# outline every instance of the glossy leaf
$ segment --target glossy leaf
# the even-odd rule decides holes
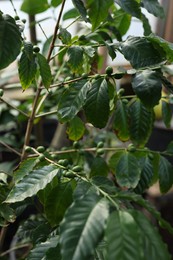
[[[6,67],[16,59],[20,52],[20,50],[22,42],[21,34],[20,33],[18,27],[15,22],[15,21],[12,17],[8,15],[4,15],[0,13],[0,44],[1,48],[0,55],[0,70]]]
[[[30,15],[33,15],[44,12],[45,11],[49,8],[49,4],[48,4],[47,0],[36,0],[38,1],[32,0],[24,0],[21,6],[21,10],[26,13]]]
[[[131,152],[124,152],[121,156],[117,164],[115,174],[116,179],[118,184],[122,187],[131,188],[135,188],[139,182],[141,171],[138,160],[137,159]]]
[[[37,163],[37,158],[29,158],[25,160],[20,163],[18,167],[14,172],[13,178],[14,178],[15,183],[16,183],[20,181],[33,170]]]
[[[158,46],[162,48],[166,55],[166,57],[169,61],[173,61],[173,43],[169,42],[162,38],[154,34],[152,34],[148,36],[147,39],[149,41],[154,44],[152,45],[156,47],[154,48],[158,48]]]
[[[113,1],[111,0],[101,0],[103,1],[97,0],[90,0],[88,4],[89,11],[88,14],[92,24],[92,28],[93,32],[98,26],[100,26],[101,21],[102,22],[104,22],[108,15],[108,12],[110,7],[113,3]]]
[[[143,37],[133,37],[129,36],[126,41],[121,44],[121,50],[125,58],[130,62],[133,67],[137,69],[142,68],[153,66],[166,60],[166,57],[163,50],[161,49],[156,49],[148,39]]]
[[[153,179],[153,166],[150,159],[147,157],[143,158],[142,157],[143,163],[143,167],[142,167],[140,179],[138,184],[135,189],[135,192],[142,194],[146,189],[150,187],[152,179]]]
[[[142,240],[140,236],[139,235],[139,228],[133,217],[129,212],[125,211],[115,211],[115,212],[111,214],[108,220],[107,228],[106,232],[107,244],[107,259],[110,260],[120,259],[125,260],[137,259],[141,260],[144,259],[142,253]]]
[[[87,13],[86,9],[82,0],[72,0],[73,4],[81,16],[86,23],[88,21],[87,17]]]
[[[69,209],[67,210],[63,220],[60,226],[60,239],[62,258],[65,259],[77,260],[81,259],[84,260],[89,258],[93,253],[97,245],[101,239],[105,228],[106,221],[108,217],[108,205],[106,200],[101,198],[94,193],[86,195],[84,198],[75,201]]]
[[[114,153],[109,160],[109,166],[114,173],[115,173],[115,170],[117,166],[118,162],[123,154],[124,152],[123,151],[119,151],[119,152]]]
[[[115,0],[116,3],[127,13],[128,13],[133,16],[140,19],[141,17],[141,12],[139,3],[135,0]]]
[[[168,145],[166,149],[166,152],[172,155],[173,155],[173,141],[171,141]]]
[[[161,98],[162,82],[160,78],[157,73],[157,72],[150,70],[145,70],[141,72],[138,72],[134,77],[132,81],[132,87],[134,91],[138,97],[147,108],[152,108],[159,103],[159,102]]]
[[[121,35],[122,36],[126,34],[130,26],[131,18],[131,16],[122,9],[119,9],[114,12],[114,24],[116,28],[117,28]]]
[[[152,110],[151,111],[146,108],[139,100],[135,100],[131,105],[129,110],[130,118],[130,137],[134,144],[138,145],[139,146],[144,146],[147,142],[150,136],[152,130],[153,124],[153,120],[154,114]]]
[[[55,7],[59,6],[62,2],[62,0],[51,0],[51,4],[54,8]]]
[[[52,181],[52,180],[57,174],[59,169],[56,168],[58,167],[51,165],[47,166],[45,166],[42,168],[35,170],[34,170],[28,175],[27,175],[13,187],[7,198],[5,202],[8,203],[12,203],[22,201],[25,199],[34,195],[37,194],[38,191],[44,189],[48,183]]]
[[[36,260],[41,259],[39,260],[47,259],[46,257],[46,253],[52,248],[56,248],[59,242],[59,236],[55,236],[55,237],[48,238],[46,241],[36,245],[30,252],[29,257],[28,255],[27,260]],[[57,260],[60,260],[60,257],[59,259],[57,255]]]
[[[58,37],[62,42],[64,44],[69,44],[71,41],[71,35],[69,31],[66,31],[68,30],[64,28],[60,28],[59,32]]]
[[[103,158],[99,156],[98,155],[95,159],[94,157],[94,160],[91,166],[90,177],[97,176],[107,176],[108,174],[109,169],[107,164]]]
[[[86,80],[82,80],[74,84],[67,89],[62,96],[58,105],[58,116],[60,121],[62,122],[66,122],[72,120],[79,111],[80,111],[84,104],[86,99],[88,90],[90,89],[90,82],[87,82]]]
[[[122,141],[127,141],[129,138],[129,124],[128,111],[127,104],[124,103],[120,100],[118,100],[116,104],[116,107],[114,115],[114,123],[113,127],[115,131],[118,138]]]
[[[143,14],[142,13],[141,20],[143,24],[144,34],[146,36],[147,36],[151,34],[152,32],[150,24],[148,18]]]
[[[142,259],[149,259],[153,260],[158,259],[166,259],[170,260],[172,258],[171,257],[168,251],[166,244],[164,244],[158,231],[142,212],[135,210],[130,210],[129,212],[134,219],[136,223],[140,229],[140,232],[138,236],[142,240],[144,256]]]
[[[162,115],[163,121],[166,127],[169,128],[171,127],[172,111],[172,110],[169,103],[167,101],[163,100],[162,101]]]
[[[166,157],[160,156],[159,168],[159,172],[158,173],[159,177],[160,191],[163,193],[165,193],[172,187],[173,183],[173,168],[172,164],[165,158]]]
[[[33,48],[32,44],[28,42],[25,42],[23,52],[19,62],[19,76],[20,80],[23,90],[26,90],[32,83],[35,78],[37,70],[37,66],[35,57],[32,52]]]
[[[4,204],[0,204],[0,220],[2,217],[4,221],[5,219],[4,224],[6,223],[7,225],[7,222],[13,223],[16,219],[15,213],[13,209],[8,205]],[[1,223],[0,225],[1,227]]]
[[[146,10],[150,13],[156,16],[157,17],[163,18],[164,16],[164,10],[162,6],[160,4],[158,0],[142,0],[141,2]]]
[[[170,223],[164,220],[161,216],[160,212],[156,210],[152,204],[147,200],[146,200],[140,195],[138,195],[134,193],[127,191],[122,191],[118,193],[117,193],[116,197],[119,199],[127,200],[133,202],[134,202],[146,209],[149,212],[158,220],[160,226],[166,229],[172,234],[173,234],[173,228],[170,224]]]
[[[73,19],[79,16],[79,12],[74,8],[73,8],[69,10],[63,15],[63,20]]]
[[[48,89],[50,86],[52,79],[52,77],[50,67],[46,59],[42,54],[38,53],[37,54],[37,59],[39,67],[40,74],[42,81],[42,82],[46,89]]]
[[[83,60],[83,48],[79,46],[72,46],[74,47],[70,47],[67,52],[68,56],[69,56],[68,61],[70,68],[74,71],[72,72],[76,72],[80,71],[80,70],[82,66]]]
[[[63,182],[65,183],[60,183],[49,192],[51,193],[49,193],[44,206],[45,208],[45,213],[48,220],[51,225],[54,226],[58,225],[62,219],[66,210],[70,205],[72,202],[72,195],[73,189],[72,191],[72,186],[71,182]]]
[[[88,91],[86,103],[84,109],[85,109],[85,113],[88,121],[94,125],[96,127],[101,128],[105,127],[106,124],[108,120],[109,114],[109,102],[108,85],[106,80],[101,78],[99,78],[92,83],[92,87]]]
[[[66,132],[67,132],[68,136],[69,139],[73,141],[76,141],[82,138],[85,132],[85,127],[83,122],[80,118],[76,116],[77,117],[75,117],[70,121]]]

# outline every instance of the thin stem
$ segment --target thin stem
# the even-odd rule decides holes
[[[11,3],[16,16],[18,16],[17,10],[16,9],[12,0],[10,0],[10,4]]]
[[[19,152],[15,149],[10,146],[2,141],[0,141],[0,144],[7,148],[9,150],[13,152],[19,156],[21,156],[21,153]]]
[[[65,27],[65,29],[67,29],[77,21],[82,17],[80,16],[77,17],[77,18],[73,20],[70,24]]]
[[[28,115],[26,113],[19,109],[15,106],[8,102],[8,101],[1,97],[0,100],[4,103],[8,105],[10,107],[18,111],[18,112],[26,117],[28,117]]]
[[[31,247],[31,244],[28,243],[28,244],[19,245],[9,249],[4,252],[0,254],[0,257],[2,257],[8,254],[13,251],[26,247]]]
[[[57,35],[59,28],[60,22],[62,15],[66,0],[63,0],[60,11],[56,26],[55,27],[55,28],[51,44],[50,43],[50,47],[47,58],[48,62],[50,61],[53,50],[55,46],[54,47],[55,43],[56,40],[57,36]]]
[[[57,113],[57,110],[52,110],[54,111],[47,112],[40,114],[36,115],[35,118],[46,117],[44,116],[52,115]]]
[[[42,88],[41,87],[42,83],[41,82],[37,90],[33,104],[33,106],[31,114],[29,119],[28,122],[26,131],[24,144],[22,154],[21,159],[22,161],[25,157],[26,156],[25,147],[29,145],[31,133],[32,131],[34,120],[37,108],[38,103]],[[55,40],[56,42],[57,33],[59,28],[60,22],[62,15],[64,7],[66,0],[63,0],[60,11],[58,19],[56,24],[52,41],[50,45],[49,51],[48,54],[47,61],[50,62],[50,59],[54,48]]]

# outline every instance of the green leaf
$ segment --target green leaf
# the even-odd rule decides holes
[[[121,141],[127,141],[129,138],[129,125],[128,110],[127,105],[120,100],[118,100],[116,104],[115,114],[114,115],[114,120],[113,129],[114,129],[117,136]]]
[[[167,41],[160,37],[153,34],[149,35],[146,39],[152,43],[155,48],[158,48],[158,46],[162,48],[166,55],[166,57],[171,63],[173,60],[173,43]]]
[[[101,22],[104,22],[108,15],[110,6],[114,3],[113,2],[112,0],[101,0],[103,1],[97,0],[92,0],[88,1],[88,6],[89,10],[88,14],[92,24],[92,31],[93,31],[98,27],[99,27]]]
[[[59,102],[58,107],[58,117],[61,122],[66,122],[72,120],[79,111],[80,111],[84,104],[87,96],[87,93],[89,89],[91,84],[85,80],[82,80],[70,86],[63,94]]]
[[[173,155],[173,141],[171,141],[168,145],[165,152],[170,154]]]
[[[46,260],[62,260],[61,254],[60,251],[60,247],[59,243],[56,247],[52,248],[49,249],[46,253]]]
[[[164,52],[162,49],[156,49],[149,40],[148,38],[140,37],[130,37],[132,36],[128,37],[126,41],[121,44],[121,50],[125,58],[130,62],[133,67],[137,69],[142,68],[153,66],[160,63],[166,59]]]
[[[122,191],[118,193],[117,192],[116,198],[119,199],[128,200],[136,203],[144,208],[154,216],[158,221],[160,226],[163,228],[167,229],[169,232],[169,233],[173,234],[173,227],[168,223],[170,222],[165,221],[161,216],[160,212],[155,209],[148,201],[141,196],[131,192],[127,191]]]
[[[161,74],[161,79],[164,86],[170,93],[173,93],[173,85],[167,78],[162,75]]]
[[[154,106],[158,104],[161,98],[162,82],[157,72],[149,70],[145,70],[141,72],[139,72],[133,77],[132,82],[132,87],[135,93],[144,105],[148,108],[153,108]]]
[[[7,198],[5,202],[8,203],[13,203],[21,201],[36,194],[37,194],[38,191],[44,189],[48,183],[50,183],[52,180],[57,174],[59,170],[56,166],[52,165],[48,165],[50,166],[44,166],[44,167],[33,171],[28,175],[27,175],[13,187]]]
[[[85,22],[88,22],[87,13],[86,9],[82,1],[83,0],[72,0],[73,4],[81,16]]]
[[[140,227],[140,232],[138,233],[138,237],[143,240],[142,246],[144,254],[144,258],[141,259],[149,259],[153,260],[158,259],[166,259],[168,260],[172,258],[168,252],[168,250],[166,244],[165,245],[157,229],[151,224],[147,218],[142,212],[135,210],[130,210],[129,212],[133,217],[135,221],[138,226],[138,230]],[[158,249],[159,247],[159,251]]]
[[[71,35],[66,29],[62,28],[60,28],[60,30],[58,31],[60,31],[58,35],[58,37],[62,42],[64,44],[69,44],[71,41]]]
[[[101,128],[105,127],[109,117],[109,102],[108,85],[106,80],[101,78],[99,78],[92,83],[92,87],[88,91],[86,103],[84,108],[86,116],[88,121],[94,125],[96,127]]]
[[[108,220],[107,228],[106,232],[107,244],[107,259],[110,260],[120,259],[125,260],[137,259],[140,260],[144,259],[142,256],[142,243],[141,238],[139,235],[139,228],[133,217],[129,212],[125,211],[116,211],[111,214]]]
[[[34,234],[37,228],[41,226],[40,225],[42,226],[42,234],[40,234],[39,238],[39,240],[37,236],[37,239],[41,242],[46,240],[47,236],[43,233],[43,229],[45,232],[43,225],[44,224],[45,226],[45,219],[44,219],[39,215],[30,215],[28,219],[24,220],[20,225],[17,231],[16,236],[17,237],[19,241],[30,242],[30,241],[34,242],[33,237]],[[50,225],[49,227],[49,231],[46,235],[48,235],[50,232]]]
[[[47,0],[36,0],[38,1],[32,0],[24,0],[21,7],[21,10],[26,13],[30,15],[34,15],[45,11],[49,8],[49,4],[48,4]]]
[[[72,46],[74,47],[70,47],[67,52],[68,56],[69,56],[68,61],[70,67],[73,71],[73,72],[77,73],[76,72],[80,71],[81,68],[83,63],[83,52],[84,52],[82,47],[78,46]]]
[[[15,22],[15,21],[11,16],[7,15],[0,15],[0,60],[0,70],[5,68],[6,67],[15,60],[20,52],[22,41],[21,35],[19,31],[18,27]]]
[[[62,0],[51,0],[51,5],[54,7],[56,7],[62,3]]]
[[[152,179],[153,179],[153,166],[150,159],[147,157],[141,159],[144,161],[139,182],[138,183],[138,184],[135,189],[135,192],[142,194],[144,191],[150,187]]]
[[[149,138],[152,131],[153,125],[153,119],[154,115],[153,110],[149,110],[139,101],[141,100],[135,100],[130,106],[129,110],[130,120],[130,137],[133,143],[138,146],[144,146],[147,142]]]
[[[114,26],[118,29],[121,35],[122,36],[126,34],[130,26],[131,18],[131,16],[122,9],[119,9],[114,12],[114,23],[113,21]]]
[[[159,179],[160,191],[163,193],[165,193],[172,187],[173,183],[173,168],[172,164],[165,158],[166,157],[160,156],[159,167],[158,171]]]
[[[16,183],[20,181],[27,175],[31,172],[36,165],[37,163],[37,158],[29,158],[25,160],[20,163],[18,167],[14,172],[14,173],[13,177],[15,182]]]
[[[144,14],[142,14],[141,19],[143,24],[144,34],[146,36],[150,35],[152,32],[150,24],[147,18]]]
[[[117,182],[121,187],[134,188],[136,187],[138,183],[140,178],[141,170],[137,158],[129,152],[124,152],[121,156],[117,164],[116,169],[116,173],[115,175]]]
[[[44,206],[45,208],[45,213],[48,220],[51,225],[51,226],[55,226],[59,224],[63,217],[66,210],[70,205],[72,202],[72,194],[73,192],[72,187],[72,183],[70,182],[64,182],[66,183],[61,183],[51,190],[51,192],[49,193]]]
[[[109,213],[107,201],[103,198],[100,197],[94,193],[87,195],[81,199],[75,201],[69,209],[67,210],[63,220],[60,226],[60,239],[62,258],[65,259],[78,260],[80,259],[85,260],[92,255],[97,245],[101,239],[104,231],[107,218]],[[73,225],[69,225],[70,222]]]
[[[59,236],[55,236],[55,237],[48,238],[46,241],[36,245],[30,252],[29,256],[28,256],[27,260],[39,260],[37,259],[42,260],[47,259],[46,256],[46,255],[51,248],[56,248],[59,242]],[[61,259],[57,257],[57,260],[59,260]]]
[[[85,127],[83,122],[80,118],[76,116],[77,117],[75,117],[70,121],[66,132],[67,132],[68,136],[69,139],[73,141],[76,141],[82,138],[85,132]]]
[[[13,223],[16,219],[15,213],[13,209],[10,207],[8,206],[10,205],[2,204],[0,206],[0,218],[2,218],[6,221],[4,222],[8,222]]]
[[[28,42],[25,42],[23,52],[19,62],[19,74],[20,80],[23,90],[26,90],[32,83],[35,78],[37,70],[37,65],[35,59],[35,57],[32,52],[33,48],[32,44]]]
[[[140,19],[141,17],[141,12],[139,3],[135,0],[115,0],[116,3],[127,13],[128,13],[133,16]]]
[[[164,16],[164,10],[162,6],[160,4],[158,0],[142,0],[141,2],[146,10],[150,13],[157,17],[164,18],[165,14]]]
[[[52,77],[50,67],[46,59],[42,54],[38,53],[35,55],[37,55],[37,59],[39,67],[40,74],[43,84],[47,90],[49,88],[52,80]]]
[[[162,118],[164,123],[167,128],[170,128],[171,127],[172,111],[170,104],[166,101],[162,100],[161,103],[162,101]]]
[[[95,159],[94,157],[94,160],[91,166],[90,177],[97,176],[105,176],[105,178],[108,174],[109,169],[107,164],[103,158],[99,156],[98,155]]]
[[[64,21],[69,19],[73,19],[79,16],[79,12],[74,8],[73,8],[69,10],[63,15],[63,19]]]
[[[112,169],[110,170],[114,172],[112,173],[115,173],[115,170],[117,166],[118,162],[119,161],[121,157],[124,153],[123,151],[119,151],[119,152],[114,153],[109,160],[109,167]]]

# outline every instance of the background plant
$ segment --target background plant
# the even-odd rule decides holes
[[[33,93],[22,102],[7,101],[3,94],[6,89],[6,84],[1,91],[1,130],[6,131],[0,142],[4,147],[17,155],[14,162],[9,165],[2,163],[3,168],[0,174],[0,208],[1,242],[5,239],[8,228],[14,225],[24,211],[32,205],[37,213],[28,217],[19,227],[15,234],[16,243],[15,247],[1,253],[1,257],[6,257],[8,253],[19,248],[27,248],[19,254],[19,259],[111,259],[172,259],[157,230],[140,209],[145,208],[161,225],[172,233],[173,229],[143,197],[143,193],[158,180],[162,194],[168,192],[173,183],[173,166],[167,158],[173,154],[172,142],[165,151],[153,151],[146,147],[152,131],[155,119],[154,107],[162,101],[162,117],[166,127],[170,127],[172,115],[170,105],[173,88],[169,78],[170,69],[169,65],[173,59],[173,45],[152,33],[150,26],[142,8],[156,16],[163,17],[164,11],[158,1],[90,0],[72,0],[74,9],[64,12],[66,0],[38,1],[24,0],[20,9],[32,16],[51,8],[59,11],[52,36],[45,41],[41,50],[26,38],[23,32],[24,22],[18,17],[13,17],[0,12],[0,43],[1,47],[0,62],[0,69],[3,69],[17,59],[18,63],[18,74],[24,94],[29,87]],[[103,58],[98,51],[103,46],[112,60],[116,60],[116,55],[119,51],[131,63],[132,69],[107,67],[103,72]],[[53,142],[47,142],[44,137],[40,138],[39,127],[50,118],[55,119],[58,123]],[[140,37],[130,36],[122,40],[129,28],[133,16],[143,22],[144,36]],[[124,95],[123,89],[119,88],[118,80],[131,74],[134,94],[129,96]],[[71,35],[70,26],[77,24],[79,29],[76,35]],[[72,19],[68,26],[64,27],[63,20]],[[163,86],[167,91],[166,97],[162,95]],[[64,140],[67,134],[69,141]],[[42,134],[45,130],[43,125]]]

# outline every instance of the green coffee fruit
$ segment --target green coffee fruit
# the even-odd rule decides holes
[[[99,143],[98,141],[97,148],[103,148],[104,144],[101,140]]]
[[[44,161],[45,159],[45,158],[44,154],[40,154],[38,157],[39,161]]]
[[[108,66],[105,71],[107,75],[109,75],[110,76],[113,72],[113,68],[110,66]]]
[[[29,146],[26,146],[25,149],[26,152],[31,152],[32,150],[33,149]]]
[[[84,169],[80,166],[74,166],[72,169],[72,171],[76,172],[80,172]]]
[[[40,52],[40,48],[37,46],[33,46],[33,50],[35,53],[39,53]]]
[[[99,148],[98,150],[97,148],[97,154],[99,155],[103,155],[105,151],[103,148]]]
[[[38,152],[41,153],[45,152],[45,147],[43,146],[38,146],[37,149]]]
[[[3,89],[0,89],[0,97],[2,97],[4,93]]]

